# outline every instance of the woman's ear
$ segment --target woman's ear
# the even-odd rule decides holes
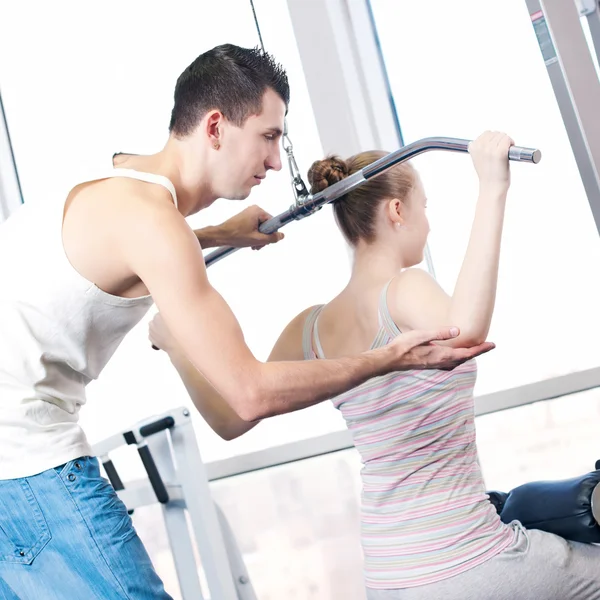
[[[401,200],[397,198],[393,198],[388,201],[387,206],[387,215],[392,222],[393,226],[403,227],[405,220],[405,208]]]

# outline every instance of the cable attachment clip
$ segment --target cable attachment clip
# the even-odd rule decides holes
[[[298,168],[294,155],[292,142],[288,135],[287,118],[284,122],[284,130],[282,140],[282,146],[287,155],[289,168],[291,179],[291,183],[293,190],[295,201],[295,205],[297,206],[309,196],[309,193]]]

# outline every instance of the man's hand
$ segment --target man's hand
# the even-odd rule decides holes
[[[396,337],[390,345],[398,352],[396,360],[399,370],[416,369],[427,369],[452,370],[459,365],[495,348],[495,344],[487,342],[468,348],[455,348],[435,344],[435,341],[447,340],[459,336],[459,328],[453,327],[439,330],[427,331],[414,330]]]
[[[205,248],[213,245],[230,246],[238,248],[251,247],[257,250],[269,244],[278,242],[284,238],[284,234],[279,232],[268,234],[260,233],[259,226],[264,222],[270,220],[272,216],[257,206],[250,206],[241,212],[217,227],[209,228],[195,232],[201,244]],[[205,238],[216,238],[216,243],[203,243]]]
[[[163,350],[169,354],[177,348],[178,344],[167,327],[160,313],[157,312],[149,324],[149,336],[148,336],[153,348],[157,350]]]

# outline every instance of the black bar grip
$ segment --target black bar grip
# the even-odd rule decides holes
[[[140,427],[139,432],[143,437],[147,437],[154,434],[159,432],[170,428],[174,426],[175,422],[173,417],[165,417],[149,424]]]
[[[102,463],[104,468],[111,483],[116,492],[125,489],[121,479],[111,459],[106,460],[108,461]]]
[[[169,500],[169,495],[151,454],[149,447],[145,445],[143,446],[138,446],[138,450],[140,457],[148,475],[148,477],[155,493],[157,500],[161,503],[166,504]]]

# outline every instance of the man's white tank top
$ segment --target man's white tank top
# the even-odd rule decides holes
[[[69,262],[62,244],[62,224],[66,196],[41,206],[24,203],[0,227],[0,480],[34,475],[84,455],[92,455],[92,450],[78,422],[80,408],[86,403],[86,384],[97,378],[126,335],[142,318],[152,305],[152,297],[125,298],[110,295],[80,275]],[[127,169],[111,168],[92,180],[116,177],[127,177],[161,185],[168,189],[177,205],[176,191],[170,180],[162,176]]]

